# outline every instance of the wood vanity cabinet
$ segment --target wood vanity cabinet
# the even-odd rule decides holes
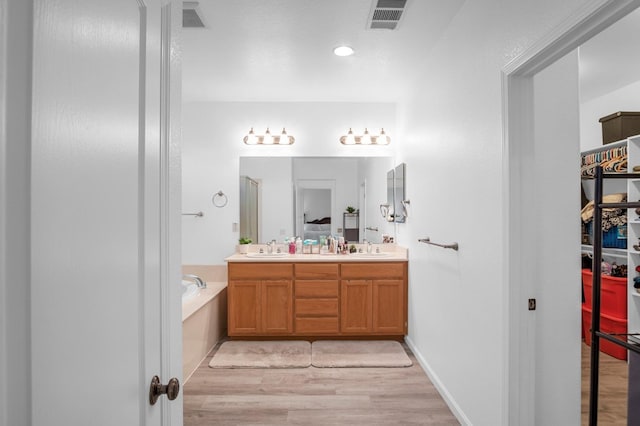
[[[344,334],[368,334],[389,335],[406,334],[407,328],[406,263],[357,263],[341,264],[341,331]]]
[[[294,286],[295,296],[295,335],[334,335],[339,333],[339,263],[298,263],[294,265],[295,277]]]
[[[293,264],[272,263],[230,263],[228,269],[229,274],[228,289],[228,336],[245,335],[284,335],[291,334],[293,330],[292,314],[293,310],[292,282]]]
[[[230,262],[228,268],[229,273],[228,294],[228,336],[365,336],[369,335],[392,336],[404,336],[407,331],[407,262],[354,262],[334,263],[328,262],[266,263]]]

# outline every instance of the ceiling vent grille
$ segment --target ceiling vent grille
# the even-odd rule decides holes
[[[199,2],[190,2],[184,1],[183,5],[182,28],[205,28],[205,24],[201,17],[200,11],[198,7]]]
[[[369,20],[367,25],[368,29],[385,29],[392,30],[396,29],[403,15],[407,0],[374,0]]]

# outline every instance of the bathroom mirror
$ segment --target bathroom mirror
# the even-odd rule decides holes
[[[404,162],[395,167],[394,172],[394,221],[398,223],[403,223],[406,221],[407,215],[406,207],[404,203],[406,199],[405,188],[405,179],[406,166]]]
[[[342,235],[345,229],[344,214],[349,206],[357,210],[358,222],[357,243],[366,240],[376,243],[382,242],[382,234],[393,236],[393,229],[379,214],[379,206],[387,201],[386,171],[394,164],[390,157],[240,157],[241,194],[250,192],[246,182],[255,182],[258,195],[251,198],[257,201],[257,206],[251,205],[241,196],[240,232],[248,232],[257,227],[257,243],[265,243],[275,239],[280,242],[289,237],[296,236],[305,237],[305,232],[310,239],[317,239],[321,235]],[[257,217],[257,225],[244,223]],[[347,222],[346,229],[351,228],[352,224]]]
[[[387,172],[386,183],[386,203],[380,204],[380,212],[383,218],[388,222],[394,222],[394,174],[395,172],[393,168]]]

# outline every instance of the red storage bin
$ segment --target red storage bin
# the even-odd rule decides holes
[[[623,320],[611,317],[601,313],[600,326],[600,330],[603,332],[615,334],[627,334],[627,320]],[[600,337],[600,351],[618,359],[625,360],[627,359],[627,349],[624,347],[611,342]],[[586,306],[582,304],[582,323],[584,334],[585,342],[589,347],[591,344],[591,327],[592,311]]]
[[[602,275],[601,282],[601,313],[615,318],[619,320],[623,319],[627,320],[627,278],[612,277],[607,275]],[[584,292],[585,300],[584,305],[592,310],[592,299],[593,275],[591,270],[586,269],[582,269],[582,280],[584,287]]]

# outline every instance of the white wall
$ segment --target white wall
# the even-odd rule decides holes
[[[597,148],[602,146],[602,125],[599,121],[599,119],[619,111],[640,111],[640,80],[627,86],[580,104],[580,147],[581,151]]]
[[[183,105],[183,212],[204,211],[204,217],[183,216],[183,264],[219,264],[234,251],[239,235],[233,231],[233,224],[239,221],[239,157],[246,156],[330,157],[393,156],[398,140],[395,134],[396,105],[388,103],[310,103],[187,103]],[[355,132],[368,126],[370,131],[383,127],[390,136],[392,143],[388,146],[346,146],[339,143],[339,137],[347,132],[351,126]],[[275,131],[285,127],[288,133],[297,139],[292,146],[250,146],[243,144],[242,139],[253,125],[255,132],[262,134],[268,125]],[[229,203],[223,208],[215,208],[211,202],[211,196],[219,190],[223,190],[228,197]]]
[[[502,282],[503,200],[502,187],[503,171],[501,70],[512,59],[562,21],[586,1],[511,1],[482,0],[465,3],[449,25],[438,44],[426,54],[413,97],[399,104],[398,121],[402,142],[395,160],[407,163],[407,198],[411,200],[410,217],[406,224],[396,225],[399,244],[409,247],[409,341],[462,422],[477,425],[498,425],[507,423],[505,338],[507,321],[506,283]],[[439,243],[459,242],[459,252],[417,243],[417,238],[428,237]],[[574,411],[580,407],[567,405],[564,409]],[[566,339],[576,337],[562,334]]]

